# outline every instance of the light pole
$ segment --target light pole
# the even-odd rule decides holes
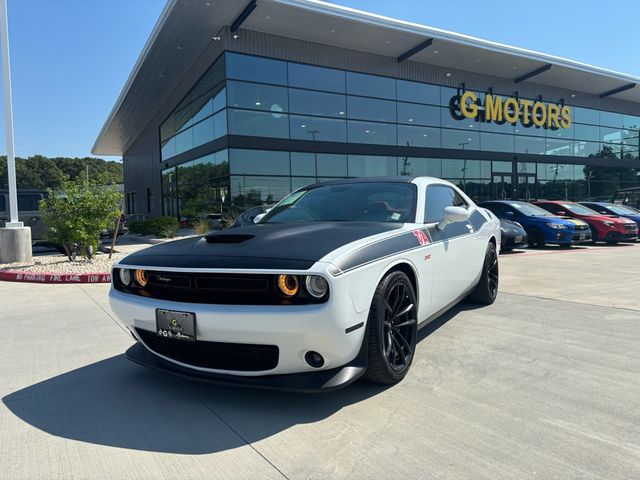
[[[5,109],[5,122],[7,146],[7,167],[9,194],[9,203],[10,221],[6,223],[5,228],[0,228],[0,263],[6,263],[31,261],[32,257],[31,240],[31,231],[29,227],[25,227],[18,219],[17,200],[17,187],[16,183],[12,104],[10,71],[8,23],[6,0],[0,0],[0,41],[2,45],[3,88]]]

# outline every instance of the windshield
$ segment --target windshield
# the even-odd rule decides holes
[[[599,215],[599,213],[589,208],[582,205],[576,204],[562,204],[561,206],[565,209],[573,213],[580,215]]]
[[[619,205],[605,205],[605,208],[615,213],[615,214],[624,216],[625,215],[637,215],[637,212],[634,211],[628,207],[623,206]]]
[[[293,193],[284,199],[270,211],[259,223],[312,222],[320,221],[387,222],[399,223],[413,222],[415,218],[416,190],[415,185],[408,183],[353,183],[323,185],[314,188],[301,190]]]
[[[526,216],[555,216],[554,214],[534,205],[526,203],[510,203],[509,205],[517,210],[521,213]]]

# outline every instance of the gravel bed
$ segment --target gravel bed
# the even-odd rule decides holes
[[[108,258],[108,254],[98,253],[94,257],[90,262],[82,258],[78,258],[76,262],[69,262],[67,257],[63,255],[34,256],[32,262],[11,263],[7,264],[0,264],[0,271],[16,271],[34,273],[56,273],[71,274],[94,273],[105,273],[110,272],[113,264],[125,255],[124,253],[114,253],[111,259]]]

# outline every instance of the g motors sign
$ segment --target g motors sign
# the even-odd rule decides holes
[[[512,97],[504,97],[487,93],[482,101],[475,92],[465,91],[464,93],[453,96],[450,100],[449,107],[452,117],[458,120],[469,119],[484,122],[494,122],[499,124],[507,122],[514,125],[519,122],[525,128],[533,126],[551,129],[553,130],[570,128],[572,124],[572,114],[571,107],[562,104],[548,103]]]

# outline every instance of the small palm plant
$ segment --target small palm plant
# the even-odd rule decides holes
[[[205,217],[200,217],[192,223],[192,227],[193,227],[197,235],[205,235],[212,229],[212,225],[209,219]]]
[[[177,234],[179,227],[179,226],[176,222],[176,224],[167,225],[162,228],[160,232],[160,236],[166,238],[174,238]]]

